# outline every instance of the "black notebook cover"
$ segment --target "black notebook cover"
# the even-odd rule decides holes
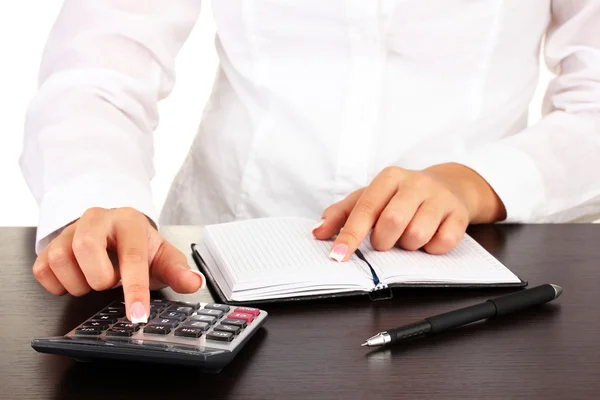
[[[485,283],[481,284],[447,283],[402,283],[390,284],[387,289],[383,289],[376,292],[354,291],[316,295],[292,296],[281,298],[265,299],[246,301],[238,301],[228,300],[220,288],[211,272],[204,262],[199,252],[195,243],[191,243],[192,256],[198,268],[205,275],[207,286],[214,299],[224,304],[236,305],[240,306],[282,302],[301,301],[307,301],[323,299],[340,298],[352,296],[365,296],[372,300],[380,300],[391,299],[393,295],[393,289],[404,288],[470,288],[474,289],[489,288],[518,288],[527,286],[528,282],[519,278],[521,282],[511,283]]]

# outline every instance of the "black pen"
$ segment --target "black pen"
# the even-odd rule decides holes
[[[545,284],[533,288],[524,290],[486,301],[482,303],[426,318],[418,322],[382,332],[368,339],[362,346],[375,347],[400,342],[442,332],[485,319],[507,314],[549,302],[559,297],[563,291],[560,286],[552,284]]]

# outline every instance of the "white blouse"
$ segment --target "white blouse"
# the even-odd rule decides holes
[[[600,0],[214,0],[212,5],[217,31],[216,46],[221,65],[197,136],[172,187],[161,215],[154,208],[149,184],[153,176],[153,132],[158,123],[157,102],[167,96],[175,83],[174,60],[200,14],[201,0],[66,0],[49,38],[41,69],[39,92],[28,110],[21,164],[23,173],[40,207],[37,252],[65,225],[91,207],[135,207],[160,224],[203,224],[262,216],[297,215],[318,218],[325,207],[363,186],[387,165],[419,170],[433,164],[455,161],[474,169],[490,183],[505,204],[510,222],[572,221],[600,211]],[[527,114],[539,73],[538,56],[542,44],[547,64],[557,75],[548,88],[541,121],[527,127]]]

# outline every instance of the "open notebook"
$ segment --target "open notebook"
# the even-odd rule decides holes
[[[374,298],[373,294],[388,292],[390,287],[403,286],[525,286],[526,284],[466,234],[460,245],[449,253],[441,255],[431,255],[422,251],[408,251],[396,248],[383,252],[372,249],[369,238],[364,240],[359,249],[348,261],[340,263],[329,258],[329,254],[333,241],[319,241],[312,236],[311,230],[317,221],[294,217],[282,217],[245,220],[205,226],[201,240],[192,246],[195,260],[223,302],[237,304],[330,297],[344,295],[369,294]]]

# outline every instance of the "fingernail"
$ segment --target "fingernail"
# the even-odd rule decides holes
[[[311,231],[313,231],[319,228],[324,224],[325,220],[323,219],[315,225],[313,227]]]
[[[115,289],[122,286],[122,283],[120,279],[111,289]]]
[[[132,304],[130,308],[131,320],[132,323],[146,323],[148,318],[146,310],[144,306],[141,302],[136,302]]]
[[[191,269],[190,268],[190,272],[191,272],[197,275],[201,278],[201,283],[203,283],[204,279],[204,277],[201,272]]]
[[[345,257],[348,250],[348,246],[342,243],[335,246],[334,246],[329,255],[330,257],[331,258],[339,262],[341,262],[344,258]]]

